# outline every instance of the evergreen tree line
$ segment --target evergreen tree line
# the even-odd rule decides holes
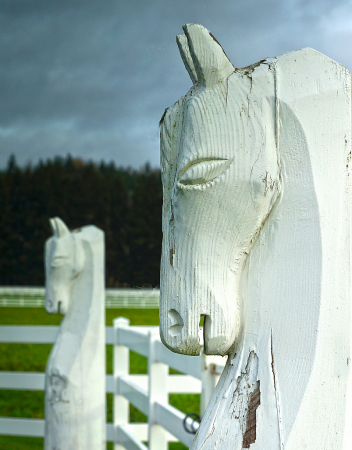
[[[116,167],[113,163],[96,164],[69,157],[40,162],[36,167],[19,168],[13,156],[9,160],[7,169],[0,172],[0,285],[13,285],[40,286],[44,284],[44,243],[52,234],[49,223],[49,218],[59,216],[71,230],[91,223],[105,231],[106,256],[106,287],[158,286],[162,235],[161,226],[162,192],[160,170],[151,170],[148,164],[140,171]]]

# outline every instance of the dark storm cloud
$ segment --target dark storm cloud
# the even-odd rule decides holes
[[[351,14],[351,2],[311,0],[242,0],[147,1],[39,0],[34,2],[10,0],[0,3],[0,81],[2,96],[2,107],[0,111],[0,166],[4,166],[10,154],[14,153],[20,163],[69,153],[84,158],[114,160],[118,164],[138,166],[149,160],[153,165],[159,164],[158,123],[165,107],[175,102],[191,85],[175,44],[175,35],[182,33],[183,23],[200,23],[209,28],[217,38],[236,67],[245,66],[265,57],[308,46],[313,47],[349,67],[352,56],[348,42],[351,38],[351,25],[343,19]]]

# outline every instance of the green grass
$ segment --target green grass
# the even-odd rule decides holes
[[[44,372],[47,360],[52,346],[47,344],[8,344],[0,343],[0,370],[7,371],[21,371]],[[44,418],[44,392],[37,391],[0,390],[0,417]],[[47,314],[44,308],[5,308],[0,308],[0,325],[59,325],[63,316]],[[141,310],[133,309],[122,309],[118,310],[106,309],[106,324],[111,325],[114,318],[121,316],[129,318],[131,325],[159,325],[158,310],[148,309]],[[0,436],[0,450],[43,450],[43,438],[38,438],[7,436]],[[199,413],[200,407],[200,396],[196,394],[170,394],[169,403],[185,413],[194,412]],[[147,374],[147,358],[130,351],[130,374]],[[132,405],[130,405],[130,422],[147,422],[147,417]],[[107,373],[112,374],[112,345],[106,345],[106,354]],[[107,421],[112,422],[112,394],[107,394]],[[184,450],[188,448],[180,443],[169,443],[169,450]],[[108,443],[107,449],[112,450],[112,443]],[[170,373],[178,373],[171,369],[170,369]]]

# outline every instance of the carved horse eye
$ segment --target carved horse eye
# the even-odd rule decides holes
[[[224,159],[204,159],[193,162],[181,170],[178,180],[178,183],[181,188],[191,189],[196,187],[205,185],[215,180],[223,174],[229,166],[232,160]]]

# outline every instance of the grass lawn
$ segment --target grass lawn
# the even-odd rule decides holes
[[[45,344],[8,344],[0,343],[0,370],[7,371],[23,371],[44,372],[47,360],[51,349],[51,345]],[[0,417],[44,418],[44,392],[37,391],[0,390]],[[44,308],[11,308],[1,307],[0,312],[0,325],[59,325],[63,316],[47,314]],[[111,325],[114,318],[121,316],[128,318],[131,325],[159,325],[158,310],[148,309],[139,310],[135,309],[106,309],[106,324]],[[43,438],[0,436],[0,450],[43,450]],[[185,413],[194,412],[199,414],[200,406],[200,396],[196,394],[170,394],[169,403]],[[147,358],[130,351],[130,372],[137,374],[147,373]],[[148,418],[130,404],[130,422],[145,422]],[[107,373],[112,374],[112,346],[107,344],[106,349]],[[107,394],[107,421],[112,422],[112,394]],[[169,450],[183,450],[187,448],[180,443],[169,443]],[[108,443],[107,449],[112,450],[112,443]]]

